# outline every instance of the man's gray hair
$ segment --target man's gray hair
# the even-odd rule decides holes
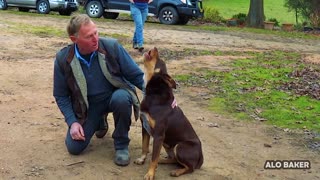
[[[88,15],[84,14],[79,14],[74,16],[70,19],[70,20],[67,26],[67,32],[69,36],[73,36],[72,35],[76,36],[80,29],[81,25],[91,23],[89,22],[93,22],[92,21]]]

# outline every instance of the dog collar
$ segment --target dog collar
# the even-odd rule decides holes
[[[174,98],[173,102],[171,104],[172,109],[173,109],[178,106],[176,99]]]

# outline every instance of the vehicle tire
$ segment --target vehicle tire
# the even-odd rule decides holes
[[[119,15],[119,13],[105,12],[104,11],[103,16],[104,18],[109,19],[116,19]]]
[[[188,22],[190,18],[188,17],[184,16],[179,18],[178,24],[182,25],[186,25]]]
[[[50,11],[50,5],[48,1],[46,0],[39,0],[36,6],[37,10],[38,13],[41,14],[48,14]]]
[[[87,4],[86,8],[86,12],[89,17],[94,18],[99,18],[103,15],[104,11],[104,9],[100,1],[94,0],[95,1],[91,1]]]
[[[170,6],[165,6],[167,7],[164,7],[160,10],[159,17],[160,22],[164,24],[171,25],[177,24],[179,20],[179,16],[176,9],[174,7]]]
[[[72,12],[71,10],[65,10],[67,9],[63,10],[59,10],[59,14],[65,16],[69,16],[73,13]]]
[[[6,0],[0,0],[0,10],[6,10],[8,8]]]
[[[29,8],[19,7],[18,10],[22,12],[28,12],[29,10]]]

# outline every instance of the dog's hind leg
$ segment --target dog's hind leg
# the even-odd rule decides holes
[[[166,158],[162,158],[159,160],[159,164],[170,164],[177,163],[177,161],[174,154],[174,148],[169,147],[167,144],[163,144],[163,146],[168,156]]]
[[[186,165],[184,168],[178,169],[171,171],[170,175],[174,177],[177,177],[183,174],[190,173],[193,171],[190,171],[188,167]]]
[[[177,177],[183,174],[190,173],[192,173],[193,172],[195,167],[197,164],[199,157],[198,153],[199,149],[195,148],[196,147],[188,142],[182,142],[175,146],[174,150],[174,154],[177,161],[183,168],[174,170],[169,174],[172,176]]]

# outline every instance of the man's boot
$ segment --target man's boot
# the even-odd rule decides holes
[[[100,129],[95,132],[96,137],[99,138],[103,138],[106,134],[108,130],[107,115],[105,115],[104,118],[103,123],[100,124]]]

